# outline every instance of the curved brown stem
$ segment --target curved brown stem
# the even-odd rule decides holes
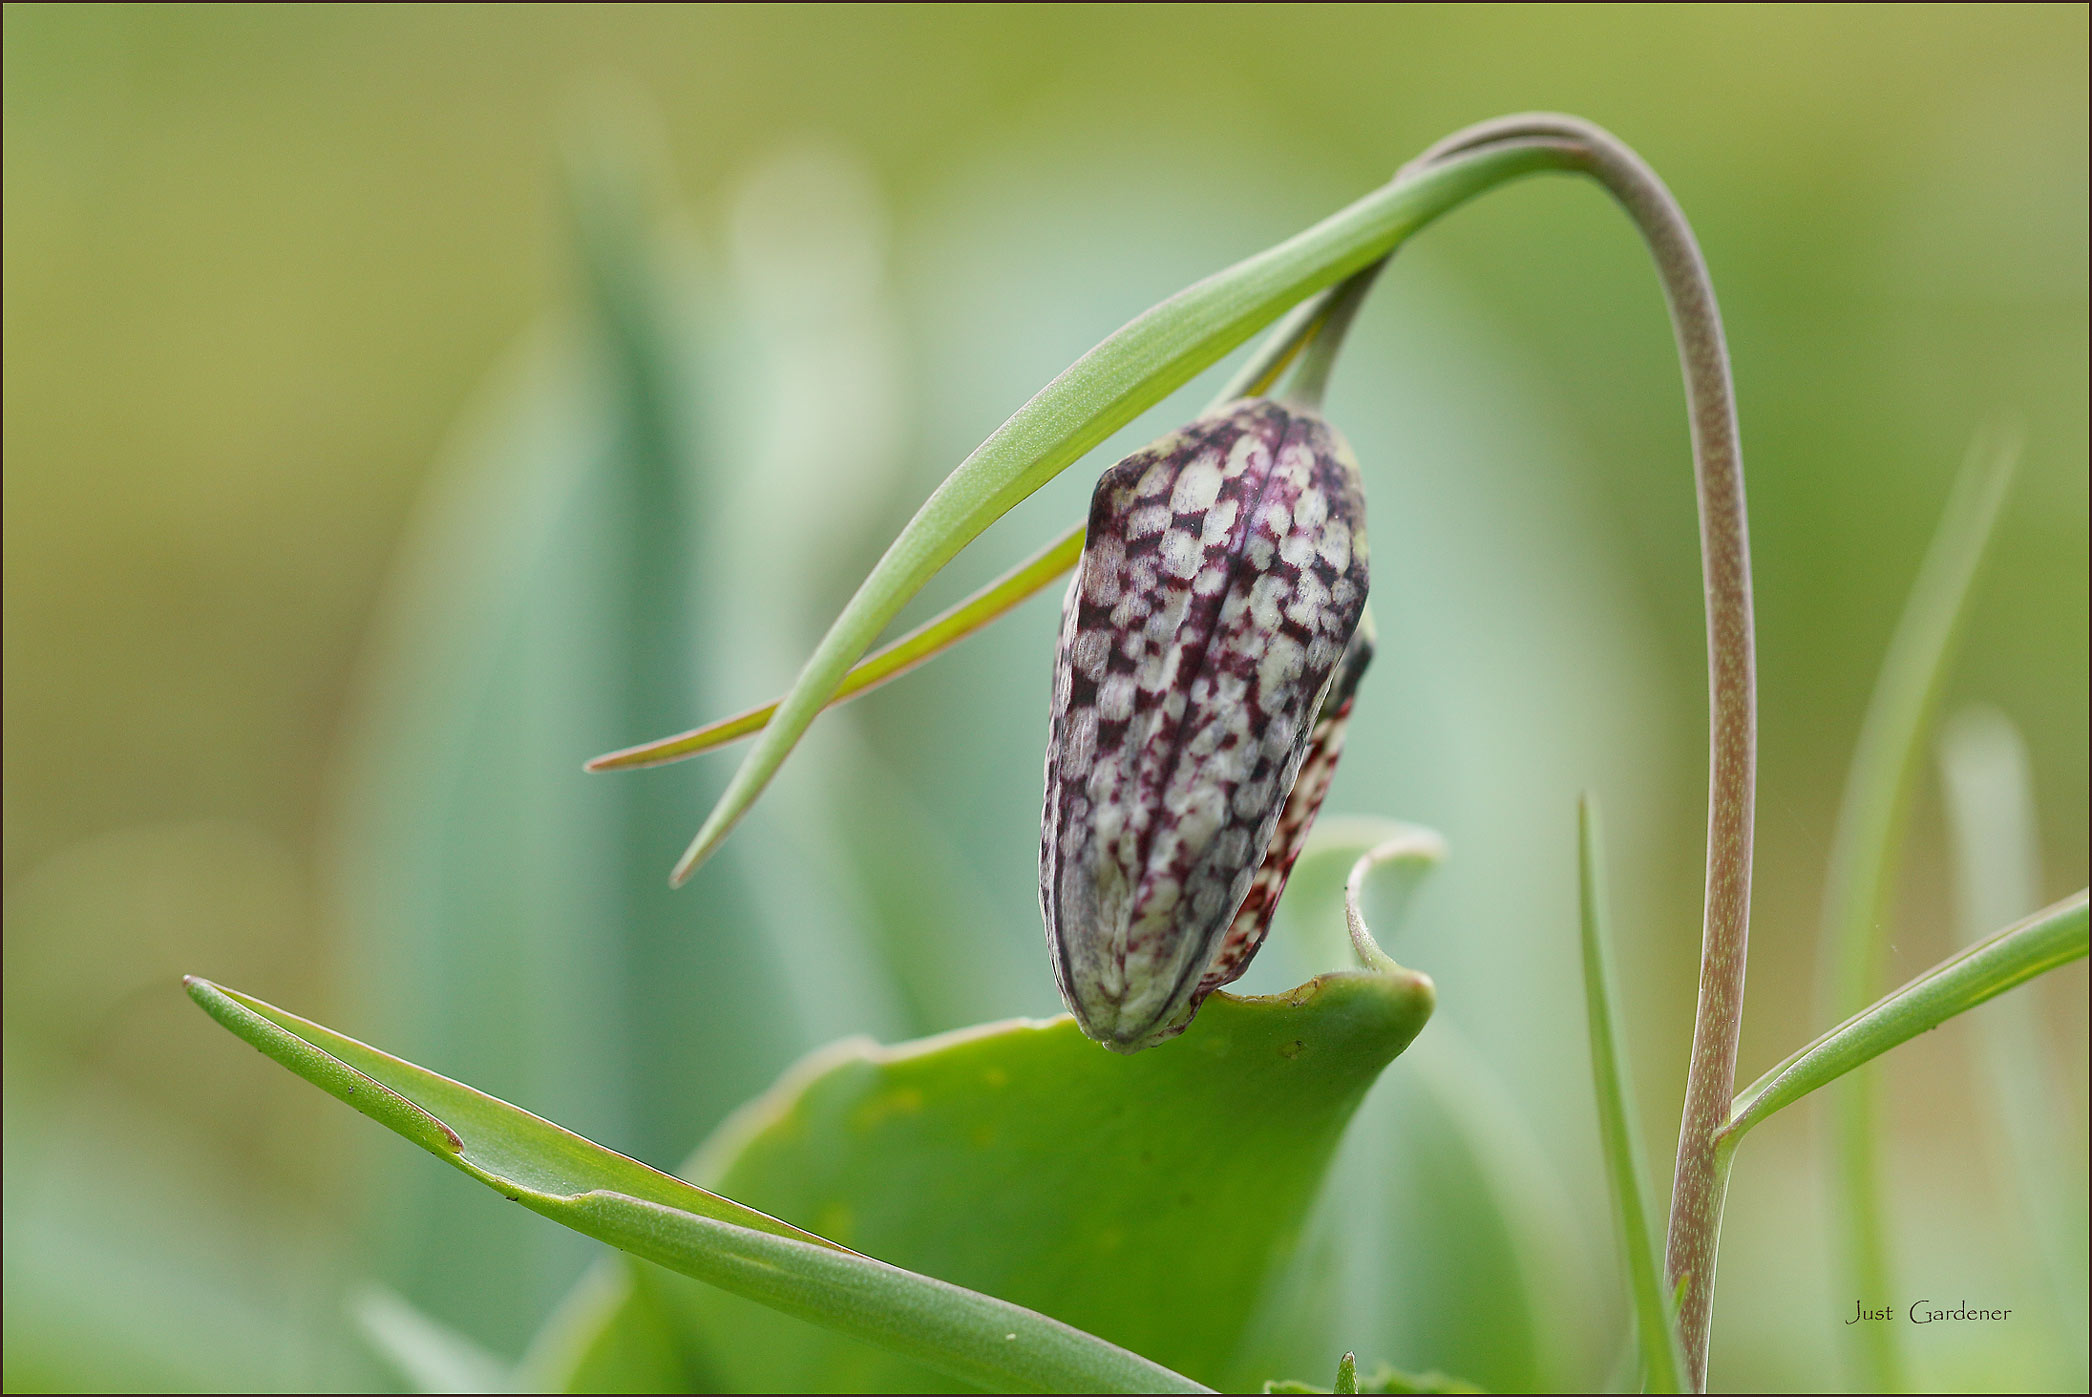
[[[1718,306],[1702,256],[1687,220],[1663,183],[1639,157],[1603,129],[1573,117],[1532,113],[1481,123],[1439,142],[1404,169],[1413,170],[1494,145],[1524,142],[1559,144],[1564,166],[1593,176],[1625,208],[1648,244],[1668,302],[1685,378],[1698,496],[1708,637],[1710,701],[1709,818],[1702,963],[1695,1030],[1674,1179],[1666,1258],[1669,1285],[1684,1284],[1679,1322],[1692,1387],[1704,1391],[1716,1253],[1727,1181],[1716,1138],[1730,1110],[1744,991],[1753,839],[1756,739],[1754,631],[1744,483],[1733,388]]]

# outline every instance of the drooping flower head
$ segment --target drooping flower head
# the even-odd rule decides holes
[[[1093,494],[1083,554],[1067,593],[1056,663],[1041,839],[1041,900],[1058,984],[1085,1033],[1119,1052],[1134,1052],[1182,1032],[1207,994],[1246,970],[1327,784],[1367,645],[1355,642],[1369,581],[1359,468],[1343,438],[1315,412],[1253,397],[1232,403],[1108,469]]]

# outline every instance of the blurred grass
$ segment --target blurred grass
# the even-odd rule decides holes
[[[380,595],[402,587],[408,520],[463,408],[538,325],[590,350],[559,153],[579,125],[574,96],[607,85],[657,109],[670,217],[660,236],[690,250],[710,384],[688,402],[717,437],[687,566],[730,667],[665,700],[659,723],[511,753],[510,771],[604,802],[660,800],[694,815],[725,771],[698,767],[589,781],[653,782],[632,797],[588,785],[571,767],[594,752],[770,697],[926,488],[1035,388],[1119,322],[1190,280],[1323,214],[1458,123],[1509,109],[1572,109],[1611,126],[1650,157],[1694,219],[1716,275],[1735,355],[1749,464],[1765,717],[1755,952],[1742,1069],[1746,1078],[1810,1036],[1816,898],[1837,797],[1876,665],[1965,440],[2000,411],[2026,423],[2026,458],[1944,698],[2010,714],[2029,751],[2041,841],[2039,903],[2086,882],[2086,17],[2082,8],[329,9],[8,6],[3,17],[7,1385],[356,1386],[376,1379],[346,1336],[342,1297],[399,1241],[340,1236],[295,1182],[302,1169],[382,1179],[323,1105],[230,1061],[174,996],[174,972],[195,968],[341,1022],[372,967],[333,884],[357,760],[342,745],[373,684],[416,692],[373,646]],[[1704,669],[1683,418],[1653,279],[1624,224],[1598,195],[1541,181],[1495,197],[1433,231],[1389,274],[1339,372],[1332,406],[1367,462],[1382,662],[1369,679],[1332,810],[1376,809],[1446,829],[1455,851],[1397,956],[1439,979],[1446,1023],[1527,1126],[1573,1199],[1567,1244],[1603,1258],[1608,1227],[1576,1043],[1574,792],[1608,794],[1626,1046],[1664,1155],[1691,1021]],[[811,969],[780,992],[792,1028],[726,1065],[764,1082],[796,1047],[840,1028],[889,1034],[1054,1007],[1032,901],[1039,740],[1053,624],[1045,604],[816,730],[815,745],[736,841],[768,903],[662,901],[660,953],[725,953],[691,928],[713,917]],[[225,1236],[298,1253],[301,1334],[285,1356],[217,1368],[154,1342],[169,1326],[226,1333],[260,1300],[97,1308],[64,1256],[107,1257],[98,1276],[202,1274],[162,1212],[110,1237],[77,1202],[83,1116],[187,1143],[162,1152],[234,1198],[268,1199]],[[2038,1309],[2040,1265],[2003,1199],[2006,1182],[1962,1137],[1981,1119],[1969,1039],[1940,1033],[1887,1062],[1897,1252],[1917,1286],[1989,1287]],[[1737,1176],[1715,1343],[1718,1380],[1804,1388],[1838,1358],[1825,1255],[1753,1244],[1754,1224],[1808,1195],[1806,1114],[1773,1124]],[[1937,793],[1921,782],[1886,980],[1896,983],[1958,944]],[[624,1081],[587,1104],[677,1158],[732,1097]],[[1075,514],[1083,470],[998,528],[925,608],[990,575]],[[1949,1335],[1912,1354],[1935,1382],[2047,1382],[2029,1347],[2003,1357]],[[2084,971],[2045,999],[2069,1110],[2083,1120]],[[615,898],[645,899],[688,819],[615,837]],[[689,1035],[711,1000],[687,957],[630,1030]],[[609,645],[537,671],[606,706],[640,680]],[[895,976],[873,1005],[832,1014],[837,944]],[[488,1297],[467,1332],[513,1355],[531,1319]],[[497,1041],[427,1018],[452,1073]],[[795,521],[814,531],[811,567],[784,566],[768,540]],[[1338,1335],[1369,1360],[1428,1367],[1440,1357]],[[597,933],[539,909],[585,958]],[[471,963],[394,922],[401,945]],[[552,699],[508,673],[512,708]]]

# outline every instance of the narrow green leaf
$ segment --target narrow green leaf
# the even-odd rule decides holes
[[[1187,288],[1132,320],[1064,371],[995,431],[936,489],[888,550],[832,625],[679,862],[671,880],[680,883],[712,852],[749,808],[856,661],[904,604],[946,563],[993,522],[1103,440],[1292,305],[1383,258],[1404,238],[1481,189],[1558,164],[1558,154],[1547,147],[1514,146],[1447,162],[1391,183],[1290,239]]]
[[[1333,1386],[1333,1394],[1357,1394],[1359,1390],[1356,1355],[1348,1351],[1340,1358]]]
[[[1863,1007],[1878,993],[1887,942],[1885,909],[1923,743],[1973,585],[2016,465],[2016,443],[1979,440],[1960,472],[1884,660],[1856,746],[1833,839],[1823,921],[1830,976],[1826,984],[1827,1017],[1843,1017]],[[1831,1136],[1848,1279],[1855,1294],[1879,1296],[1890,1292],[1871,1085],[1864,1077],[1843,1090]],[[1872,1389],[1895,1392],[1903,1386],[1895,1331],[1888,1325],[1870,1325],[1861,1336]]]
[[[477,1343],[426,1314],[389,1288],[375,1284],[364,1287],[351,1304],[354,1317],[370,1344],[408,1381],[414,1391],[422,1393],[501,1393],[521,1390],[504,1362]]]
[[[832,1243],[609,1150],[526,1111],[246,995],[194,976],[184,979],[191,998],[222,1025],[287,1068],[489,1186],[541,1212],[571,1202],[591,1191],[609,1189],[735,1224],[833,1248]]]
[[[1071,568],[1080,557],[1086,526],[1080,522],[1031,557],[985,587],[851,666],[825,707],[832,707],[909,673],[989,625]],[[1238,398],[1263,393],[1313,339],[1344,289],[1376,271],[1379,264],[1295,307],[1208,406],[1210,410]],[[585,770],[600,771],[643,768],[675,762],[727,744],[767,727],[782,698],[678,734],[612,752],[585,762]]]
[[[825,706],[836,706],[906,674],[989,625],[1071,569],[1081,554],[1086,526],[1078,524],[995,581],[852,666]],[[584,765],[589,772],[651,767],[686,759],[764,729],[783,702],[779,699],[683,733],[598,756]]]
[[[1681,1393],[1685,1366],[1672,1308],[1666,1296],[1657,1232],[1651,1226],[1641,1144],[1633,1110],[1634,1095],[1627,1063],[1619,1048],[1614,1028],[1619,1018],[1607,957],[1609,926],[1598,813],[1588,794],[1579,806],[1579,835],[1582,947],[1591,1059],[1601,1138],[1636,1319],[1647,1392]]]
[[[969,1382],[1002,1390],[1094,1392],[1197,1392],[1209,1390],[1138,1356],[1031,1310],[873,1260],[599,1146],[522,1110],[249,997],[193,977],[186,981],[191,996],[219,1022],[267,1055],[513,1200],[573,1229],[686,1275],[913,1357]]]
[[[2088,948],[2088,895],[2082,890],[1954,955],[1796,1052],[1738,1095],[1722,1135],[1729,1150],[1746,1131],[1772,1114],[1904,1041],[2043,973],[2085,956]]]

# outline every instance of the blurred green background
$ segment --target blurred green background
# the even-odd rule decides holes
[[[677,896],[661,880],[734,758],[589,779],[580,760],[773,695],[901,521],[963,453],[1068,361],[1154,300],[1346,203],[1454,126],[1509,110],[1566,109],[1607,124],[1663,173],[1696,225],[1722,297],[1742,403],[1761,638],[1762,780],[1745,1080],[1820,1029],[1815,952],[1827,837],[1874,672],[1966,444],[1984,422],[2017,422],[2027,450],[1942,710],[1993,706],[2022,736],[2041,835],[2033,899],[2082,887],[2087,869],[2087,12],[2081,7],[275,8],[8,5],[4,21],[6,1385],[10,1388],[352,1389],[398,1381],[358,1340],[353,1312],[373,1279],[511,1357],[598,1250],[436,1168],[216,1033],[177,992],[185,970],[256,992],[668,1167],[804,1050],[849,1031],[890,1039],[1057,1006],[1038,929],[1033,866],[1054,604],[1048,601],[823,724],[718,863]],[[1657,285],[1626,223],[1592,187],[1548,179],[1491,195],[1405,250],[1361,320],[1329,404],[1367,465],[1381,650],[1329,808],[1432,823],[1455,851],[1390,949],[1439,980],[1438,1035],[1485,1087],[1553,1228],[1557,1384],[1619,1371],[1621,1307],[1591,1115],[1575,945],[1573,798],[1589,786],[1608,809],[1628,1024],[1655,1177],[1666,1180],[1692,1012],[1704,819],[1704,654],[1684,417]],[[1988,1019],[2032,1016],[2072,1178],[2084,1175],[2086,980],[2082,964],[1902,1050],[1883,1067],[1900,1297],[2017,1306],[2008,1334],[1947,1325],[1908,1337],[1919,1382],[1961,1390],[2084,1387],[2083,1241],[2060,1288],[2002,1153],[1979,1038]],[[1742,1151],[1727,1226],[1712,1360],[1718,1387],[1817,1390],[1849,1362],[1813,1106],[1785,1115]],[[1927,763],[1893,915],[1895,981],[1963,938],[1937,776]],[[950,601],[1074,519],[1108,447],[996,526],[910,614]],[[1366,1362],[1489,1364],[1486,1285],[1468,1312],[1356,1334]],[[1270,989],[1321,967],[1311,940],[1280,937],[1250,983]],[[1125,450],[1195,411],[1217,370],[1114,439]]]

